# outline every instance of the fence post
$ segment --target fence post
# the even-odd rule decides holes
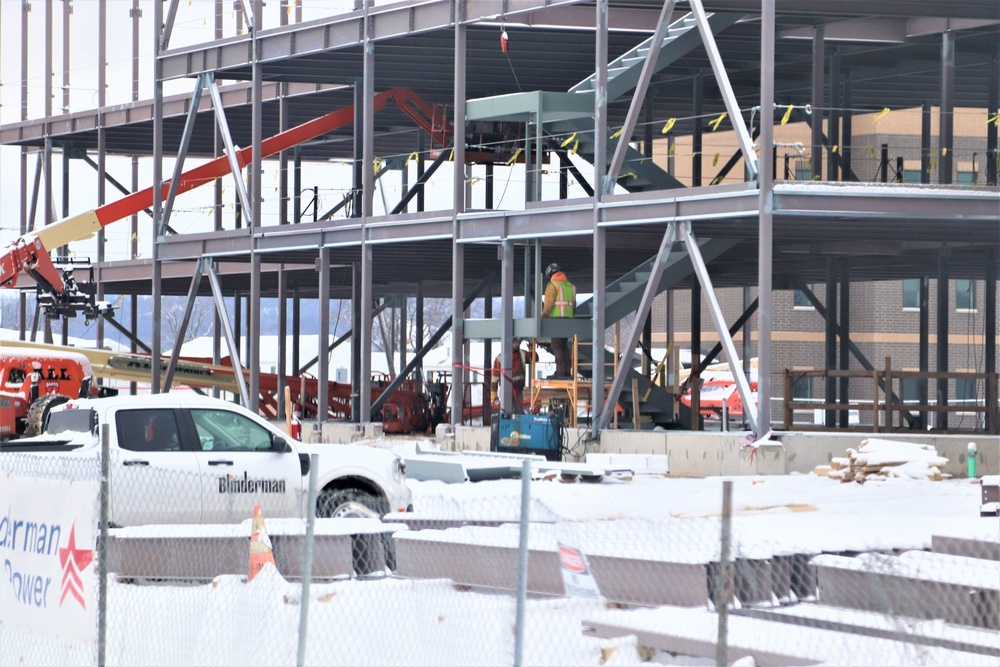
[[[873,386],[873,401],[872,405],[873,419],[873,432],[878,433],[879,431],[879,421],[880,414],[878,397],[879,399],[879,372],[876,368],[872,370]]]
[[[732,575],[730,557],[731,539],[732,481],[723,481],[723,498],[721,544],[720,552],[719,575],[716,582],[716,595],[715,604],[718,617],[718,632],[716,656],[716,664],[722,667],[728,666],[728,606],[732,593]]]
[[[99,497],[100,507],[98,542],[98,620],[97,663],[99,667],[103,667],[106,663],[107,635],[107,606],[108,553],[109,507],[110,449],[110,426],[104,423],[101,427],[101,461],[100,468],[101,472]]]
[[[790,370],[786,368],[784,372],[784,417],[785,429],[791,429],[793,424],[793,413],[791,401],[792,397],[792,386]]]
[[[887,432],[891,432],[893,428],[893,420],[894,420],[891,396],[893,395],[892,381],[891,356],[885,356],[885,374],[884,378],[885,394],[885,419],[884,424]]]
[[[296,666],[301,667],[305,664],[305,653],[307,641],[308,627],[309,599],[311,584],[311,575],[313,567],[314,539],[314,532],[316,513],[316,503],[318,484],[318,454],[311,454],[306,513],[307,520],[302,572],[299,629]]]
[[[530,503],[531,461],[525,457],[522,463],[521,477],[522,489],[520,519],[520,532],[518,562],[517,597],[516,602],[515,630],[514,667],[521,667],[523,663],[524,622],[526,602],[528,571],[528,540],[530,520]]]

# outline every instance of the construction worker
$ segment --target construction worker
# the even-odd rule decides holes
[[[573,318],[576,305],[576,294],[574,285],[570,282],[558,264],[551,263],[546,267],[544,275],[548,282],[545,292],[543,306],[541,314],[543,318]],[[572,361],[567,338],[551,338],[551,350],[555,360],[556,369],[551,379],[566,379],[571,377]]]
[[[532,362],[528,357],[527,353],[520,348],[521,340],[514,337],[512,344],[512,356],[511,368],[506,373],[510,381],[512,389],[513,404],[511,412],[520,414],[524,412],[524,400],[523,393],[526,382],[527,368]],[[505,372],[502,353],[496,356],[493,363],[493,369],[491,379],[491,402],[497,405],[499,398],[499,386],[501,375]]]
[[[36,361],[32,361],[32,371],[29,375],[30,385],[30,399],[32,403],[36,402],[38,400],[40,393],[40,384],[42,379],[41,366],[40,362]]]

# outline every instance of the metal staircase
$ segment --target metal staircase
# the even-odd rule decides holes
[[[650,428],[656,425],[665,426],[676,423],[674,419],[674,396],[631,368],[619,399],[620,404],[629,408],[633,403],[632,390],[633,380],[637,380],[640,401],[639,412],[644,424]],[[605,321],[609,323],[618,321],[637,309],[641,301],[656,255],[609,285],[605,291]],[[679,244],[674,247],[656,290],[657,294],[671,287],[694,271],[687,250]],[[700,240],[699,247],[705,260],[709,262],[736,245],[736,241],[729,239],[709,239]],[[588,378],[592,377],[593,361],[593,351],[591,345],[579,345],[578,350],[579,373]],[[576,318],[592,318],[593,300],[589,299],[580,303],[576,309]],[[605,351],[604,359],[605,381],[611,381],[615,361],[611,352]],[[691,418],[689,409],[682,404],[680,418],[681,424],[690,424]]]
[[[680,188],[685,186],[636,150],[630,147],[627,152],[618,183],[631,192]],[[608,102],[618,99],[636,87],[652,41],[651,37],[608,64]],[[693,14],[688,14],[670,24],[653,71],[660,71],[702,44]],[[592,164],[594,157],[593,117],[585,117],[546,123],[546,133],[564,138],[576,133],[578,142],[577,154]],[[724,30],[743,18],[740,14],[717,13],[708,15],[708,21],[714,34]],[[594,94],[596,82],[596,73],[572,87],[569,92],[573,94]],[[609,140],[607,155],[612,155],[620,139]]]

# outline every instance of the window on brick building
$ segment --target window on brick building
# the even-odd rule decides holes
[[[966,279],[960,279],[955,281],[955,306],[956,310],[976,310],[975,287],[975,281]]]
[[[901,382],[901,398],[904,403],[917,404],[920,402],[920,384],[921,380],[917,378],[903,378]]]
[[[920,305],[920,289],[921,279],[908,279],[902,281],[902,308],[911,309],[919,309]]]
[[[977,390],[975,378],[961,378],[956,380],[956,404],[974,405],[977,401]]]
[[[813,396],[812,391],[812,377],[801,377],[792,385],[793,400],[800,400],[807,401],[811,400]]]
[[[956,185],[976,185],[978,182],[978,175],[976,171],[967,171],[959,170],[957,174]]]
[[[904,182],[909,183],[921,183],[921,173],[920,169],[903,169],[903,178]]]
[[[804,292],[800,290],[796,289],[793,294],[793,308],[813,308],[813,306]],[[813,291],[813,285],[811,284],[806,285],[810,291]]]

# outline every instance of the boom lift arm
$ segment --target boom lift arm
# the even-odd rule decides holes
[[[24,235],[9,244],[0,253],[0,288],[15,287],[21,271],[31,276],[39,287],[52,295],[53,304],[72,304],[82,298],[77,289],[53,263],[49,252],[70,243],[88,238],[108,225],[152,206],[155,188],[153,186],[87,212],[66,218]],[[373,99],[374,112],[381,111],[390,100],[432,137],[432,142],[442,149],[450,141],[453,129],[449,123],[440,121],[434,109],[408,88],[396,87],[375,95]],[[333,131],[355,120],[354,108],[352,104],[261,141],[261,157],[265,158]],[[181,174],[176,194],[183,193],[230,174],[229,156],[224,155]],[[236,151],[236,161],[241,169],[251,162],[253,146]],[[170,192],[170,181],[165,181],[160,188],[159,197],[162,202]]]

